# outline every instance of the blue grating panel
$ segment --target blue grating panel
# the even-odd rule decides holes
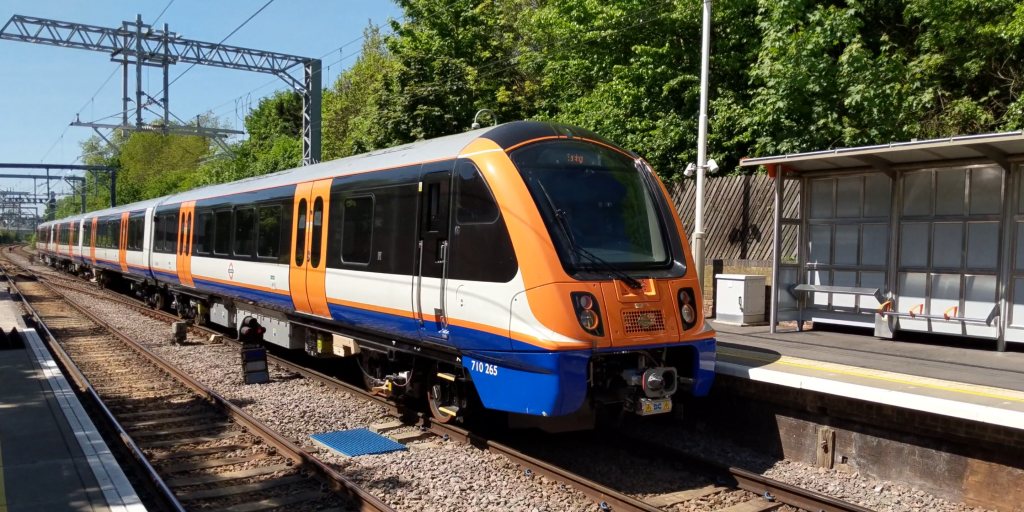
[[[331,432],[311,435],[312,439],[328,448],[350,457],[362,455],[387,453],[396,451],[407,450],[405,446],[390,439],[363,428],[350,430]]]

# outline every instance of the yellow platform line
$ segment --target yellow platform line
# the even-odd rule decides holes
[[[912,376],[880,371],[876,372],[894,375],[901,375],[905,378],[894,378],[862,372],[840,369],[836,367],[851,368],[857,368],[833,363],[819,362],[819,364],[802,364],[784,360],[785,359],[796,359],[784,356],[780,359],[766,358],[755,356],[748,352],[740,353],[727,351],[719,349],[718,354],[740,358],[826,372],[913,386],[951,392],[1024,403],[1024,398],[1020,398],[992,392],[974,391],[960,387],[925,383],[920,380],[910,380],[914,379],[925,379],[935,382],[945,382],[938,379],[923,377],[916,378]],[[999,389],[969,384],[960,384],[964,387],[968,386],[978,388]]]

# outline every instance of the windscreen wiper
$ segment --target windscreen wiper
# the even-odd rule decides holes
[[[584,256],[592,262],[602,267],[611,274],[624,282],[632,289],[642,289],[643,286],[641,282],[625,273],[606,261],[579,246],[574,237],[562,211],[557,208],[542,183],[538,180],[538,184],[549,206],[554,213],[559,227],[565,237],[574,256],[574,259],[578,262],[580,256]]]

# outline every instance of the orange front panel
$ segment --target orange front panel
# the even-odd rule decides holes
[[[96,258],[95,254],[96,242],[97,227],[98,223],[98,218],[94,217],[91,221],[90,246],[90,258],[93,264],[96,265]]]
[[[327,317],[331,316],[327,301],[325,280],[326,276],[326,260],[328,233],[328,222],[332,179],[319,180],[313,184],[310,202],[312,211],[309,237],[311,250],[317,245],[313,239],[315,235],[315,221],[317,200],[322,200],[323,204],[322,208],[319,247],[319,261],[311,252],[312,260],[306,265],[306,292],[311,310],[314,314]]]
[[[121,218],[119,240],[119,253],[118,260],[123,272],[128,272],[127,255],[126,257],[127,245],[127,240],[129,212],[123,212]]]
[[[311,207],[309,200],[312,189],[314,183],[300,183],[296,187],[293,210],[289,278],[289,287],[294,306],[297,311],[308,313],[313,313],[307,296],[306,281],[306,266],[308,262],[309,235],[311,223],[309,217]],[[303,225],[301,231],[299,227],[300,218]],[[299,241],[300,232],[302,237]]]

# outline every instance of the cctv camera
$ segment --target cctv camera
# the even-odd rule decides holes
[[[685,175],[683,176],[689,177],[693,175],[696,169],[696,167],[694,163],[690,163],[685,169],[683,174]]]
[[[718,165],[714,159],[709,159],[707,162],[707,172],[711,173],[715,173],[719,170],[719,166]]]

